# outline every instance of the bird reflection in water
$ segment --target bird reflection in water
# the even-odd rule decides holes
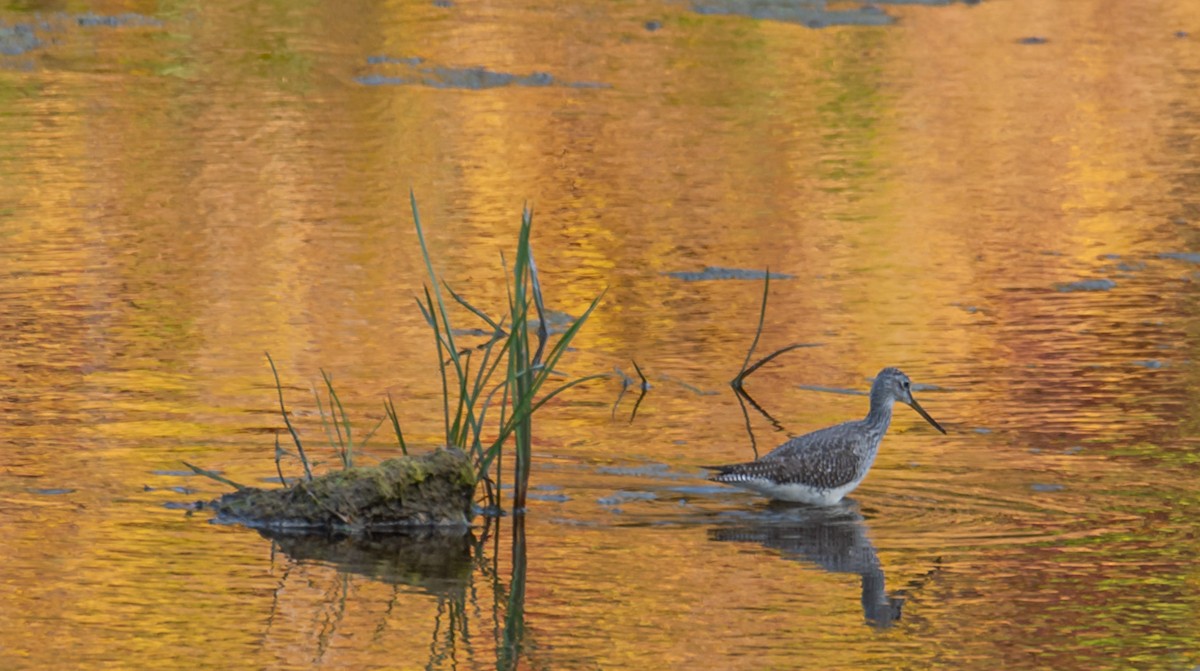
[[[890,628],[900,617],[904,597],[888,595],[885,586],[885,576],[875,548],[868,537],[868,527],[854,500],[846,499],[836,505],[828,507],[813,507],[775,502],[763,507],[760,514],[709,530],[711,540],[755,543],[782,552],[786,558],[813,563],[831,573],[851,573],[861,575],[861,602],[866,623],[878,629]]]

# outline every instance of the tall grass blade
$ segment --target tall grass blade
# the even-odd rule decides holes
[[[369,442],[375,435],[386,419],[386,417],[381,417],[375,424],[370,431],[368,431],[359,444],[356,452],[360,453],[364,452]]]
[[[384,405],[386,413],[392,424],[396,436],[403,454],[407,456],[408,452],[399,421],[397,412],[390,394],[388,393],[386,402]]]
[[[305,472],[306,479],[312,481],[312,473],[310,465],[297,432],[289,419],[284,403],[282,388],[277,369],[269,352],[265,352],[271,367],[273,374],[279,399],[281,414],[297,448],[297,451]]]
[[[321,369],[321,374],[324,380],[330,399],[330,413],[339,442],[340,452],[344,468],[353,467],[353,457],[354,447],[352,435],[352,425],[336,392],[330,375]],[[339,424],[339,414],[341,419]]]
[[[746,373],[746,369],[750,361],[754,351],[758,343],[764,326],[767,303],[769,294],[770,274],[768,267],[765,273],[764,290],[760,310],[759,320],[754,338],[751,344],[739,373],[734,379],[732,383],[735,388],[739,388]]]
[[[491,327],[496,333],[503,333],[502,326],[481,310],[477,308],[454,291],[448,283],[443,282],[443,285],[454,300],[469,311],[474,314]]]
[[[287,482],[282,473],[281,466],[281,459],[286,453],[281,447],[278,433],[275,436],[275,447],[274,458],[278,476],[282,485],[287,486]]]
[[[444,426],[446,439],[449,440],[451,432],[450,428],[449,387],[447,376],[446,365],[443,358],[443,342],[440,333],[440,327],[437,320],[433,319],[431,323],[435,337],[439,369],[441,378],[444,416]],[[424,287],[424,292],[430,315],[432,315],[433,303],[428,287]]]
[[[324,409],[319,389],[314,382],[311,386],[318,410],[318,415],[323,429],[327,437],[329,444],[332,449],[337,450],[340,442],[335,438],[334,431]],[[332,409],[332,400],[331,402],[331,411]]]
[[[233,487],[237,490],[243,490],[248,488],[231,480],[215,472],[204,469],[186,462],[181,462],[187,467],[197,474],[214,480]]]
[[[433,293],[436,298],[439,313],[444,324],[448,325],[449,321],[446,316],[445,306],[438,288],[438,279],[432,265],[431,256],[426,243],[415,197],[415,192],[410,189],[410,201],[416,230],[423,257],[430,280],[434,287]],[[452,334],[447,333],[447,341],[452,351],[454,350]]]

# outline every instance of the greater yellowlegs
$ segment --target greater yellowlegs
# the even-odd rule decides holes
[[[870,409],[865,419],[846,422],[790,439],[756,461],[707,468],[717,471],[710,479],[751,490],[775,500],[798,502],[824,506],[833,505],[858,486],[867,475],[890,423],[894,402],[899,401],[909,405],[934,427],[945,435],[945,431],[912,397],[910,378],[898,369],[889,367],[882,370],[874,380],[870,393]]]

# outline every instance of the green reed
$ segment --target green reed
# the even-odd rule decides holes
[[[547,387],[557,364],[604,295],[597,296],[581,316],[552,344],[547,329],[540,281],[530,241],[533,212],[526,207],[522,216],[515,259],[508,281],[508,313],[498,321],[470,303],[437,277],[425,238],[415,197],[410,194],[414,222],[432,290],[427,286],[417,303],[434,337],[441,379],[445,444],[465,450],[475,463],[477,480],[497,484],[497,490],[488,489],[489,504],[496,505],[504,446],[511,441],[514,452],[514,510],[524,509],[532,458],[532,415],[562,391],[606,375],[590,375]],[[491,335],[485,344],[461,349],[456,340],[442,288],[449,298],[490,327]],[[499,417],[494,434],[487,429],[487,415],[497,402]],[[392,422],[400,439],[398,420]]]

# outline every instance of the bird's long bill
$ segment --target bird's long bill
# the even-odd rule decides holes
[[[915,410],[928,422],[935,428],[945,435],[946,433],[945,429],[938,424],[918,403],[914,398],[911,402],[911,407]]]

